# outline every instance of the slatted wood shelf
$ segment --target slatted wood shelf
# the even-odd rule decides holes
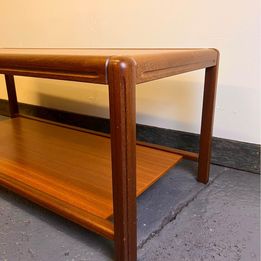
[[[68,128],[61,127],[54,124],[20,117],[12,119],[0,121],[0,184],[33,201],[52,210],[57,213],[113,240],[113,224],[107,219],[113,215],[110,139],[106,137]],[[137,197],[141,194],[173,166],[181,160],[182,156],[165,151],[140,145],[137,145]]]

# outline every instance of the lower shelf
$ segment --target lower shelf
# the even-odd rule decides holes
[[[38,121],[19,117],[15,119],[0,121],[0,184],[58,213],[78,223],[91,229],[90,225],[97,223],[93,229],[97,231],[97,226],[103,226],[111,230],[108,219],[113,214],[110,149],[110,142],[109,138]],[[183,156],[143,146],[137,144],[137,196],[143,192],[179,161]]]

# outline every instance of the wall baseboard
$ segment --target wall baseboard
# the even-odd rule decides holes
[[[214,164],[237,169],[254,173],[260,174],[260,145],[221,138],[213,137],[212,154],[212,158],[211,162]],[[37,117],[70,125],[102,132],[109,133],[109,121],[108,119],[68,112],[32,105],[20,103],[19,106],[21,113]],[[149,126],[137,124],[137,139],[139,140],[161,145],[185,150],[194,152],[198,152],[199,142],[199,135],[197,134]],[[0,114],[8,116],[8,103],[6,100],[0,99]]]

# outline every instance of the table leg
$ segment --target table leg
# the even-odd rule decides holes
[[[14,118],[15,117],[18,115],[19,111],[17,99],[15,84],[14,77],[13,75],[5,75],[5,79],[7,91],[8,97],[9,107],[9,111],[10,117]]]
[[[115,253],[117,261],[135,261],[137,257],[136,204],[136,123],[135,88],[135,66],[132,60],[115,58],[112,58],[108,66],[109,91],[110,109],[111,148],[112,156],[112,173],[113,193],[114,227]]]
[[[203,100],[202,119],[201,123],[200,144],[199,154],[198,167],[198,181],[203,183],[207,183],[209,178],[209,174],[211,155],[211,150],[212,136],[214,116],[215,104],[216,88],[217,84],[218,64],[218,59],[217,61],[217,65],[213,67],[206,68],[205,76],[204,93]]]

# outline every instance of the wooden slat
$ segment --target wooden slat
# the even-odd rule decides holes
[[[23,118],[16,118],[11,120],[7,120],[0,122],[0,172],[14,181],[21,182],[46,193],[54,198],[63,202],[69,206],[74,206],[87,213],[91,213],[96,216],[106,219],[112,215],[111,163],[110,162],[110,138],[99,136],[40,122]],[[178,162],[183,157],[171,153],[149,148],[142,146],[137,146],[137,195],[139,195],[160,178],[164,173]]]

